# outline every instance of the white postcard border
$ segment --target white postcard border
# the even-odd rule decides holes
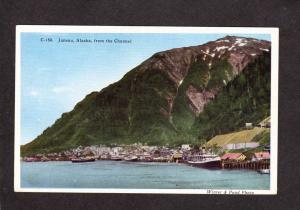
[[[258,195],[277,194],[277,188],[278,134],[278,72],[279,50],[279,28],[245,27],[172,27],[128,26],[62,26],[30,25],[18,25],[16,28],[16,42],[15,65],[15,134],[14,138],[15,143],[14,154],[14,188],[15,192],[36,192],[59,193],[134,193],[167,194],[233,194],[246,195],[253,194]],[[193,34],[197,33],[208,34],[214,33],[245,34],[270,34],[271,38],[271,126],[271,136],[270,179],[270,190],[257,190],[211,189],[116,189],[98,188],[100,189],[84,188],[22,188],[20,180],[21,173],[20,168],[20,148],[21,142],[20,134],[21,122],[20,118],[21,106],[21,70],[20,61],[21,55],[20,44],[20,34],[23,32],[61,33],[163,33],[188,33]]]

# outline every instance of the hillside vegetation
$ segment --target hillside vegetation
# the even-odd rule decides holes
[[[21,147],[21,155],[55,152],[76,147],[80,145],[85,146],[99,144],[109,145],[116,144],[130,144],[139,142],[150,145],[163,145],[176,146],[186,143],[194,145],[201,145],[215,136],[240,130],[247,121],[256,124],[270,115],[270,42],[262,40],[227,36],[222,39],[197,46],[173,49],[157,53],[130,71],[120,80],[99,91],[92,92],[76,105],[71,112],[65,113],[31,142]],[[264,134],[260,138],[266,139]]]
[[[270,129],[268,128],[263,128],[255,127],[255,128],[247,130],[244,130],[236,132],[220,135],[218,135],[214,137],[205,144],[208,146],[213,146],[222,147],[227,144],[247,143],[250,142],[259,142],[263,141],[263,135],[268,135],[265,137],[269,137]]]
[[[193,126],[193,131],[199,140],[207,141],[217,135],[231,132],[244,127],[245,123],[249,122],[256,124],[270,115],[270,57],[266,55],[257,59],[256,62],[250,64],[234,80],[230,81],[220,94],[212,101],[206,105],[202,113],[197,117]]]

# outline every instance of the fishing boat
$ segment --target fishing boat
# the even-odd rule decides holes
[[[219,156],[211,154],[205,154],[201,155],[198,155],[191,157],[189,161],[187,161],[188,164],[192,166],[206,168],[221,168],[221,158]]]
[[[138,161],[138,157],[136,156],[129,156],[124,158],[125,161],[129,161],[133,162]]]
[[[94,162],[95,160],[95,158],[84,158],[80,157],[82,158],[77,158],[71,159],[72,163],[76,163],[89,162]]]
[[[111,160],[117,161],[121,161],[123,158],[122,157],[117,155],[113,155],[112,157],[111,155]]]
[[[270,169],[261,169],[257,171],[259,172],[257,173],[264,174],[270,174]]]

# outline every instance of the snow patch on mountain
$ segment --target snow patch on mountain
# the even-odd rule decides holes
[[[219,51],[230,48],[227,46],[219,46],[221,47],[216,47],[215,50],[219,52]]]

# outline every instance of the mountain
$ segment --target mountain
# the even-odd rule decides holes
[[[58,151],[81,145],[106,144],[128,144],[137,142],[146,143],[150,145],[177,145],[183,143],[191,143],[196,144],[200,141],[207,140],[217,134],[233,131],[249,121],[256,123],[270,114],[270,42],[256,39],[231,36],[227,36],[221,39],[197,46],[178,48],[157,53],[126,74],[122,79],[98,92],[92,92],[76,105],[72,111],[64,114],[50,127],[35,139],[21,148],[22,155],[27,154]]]

